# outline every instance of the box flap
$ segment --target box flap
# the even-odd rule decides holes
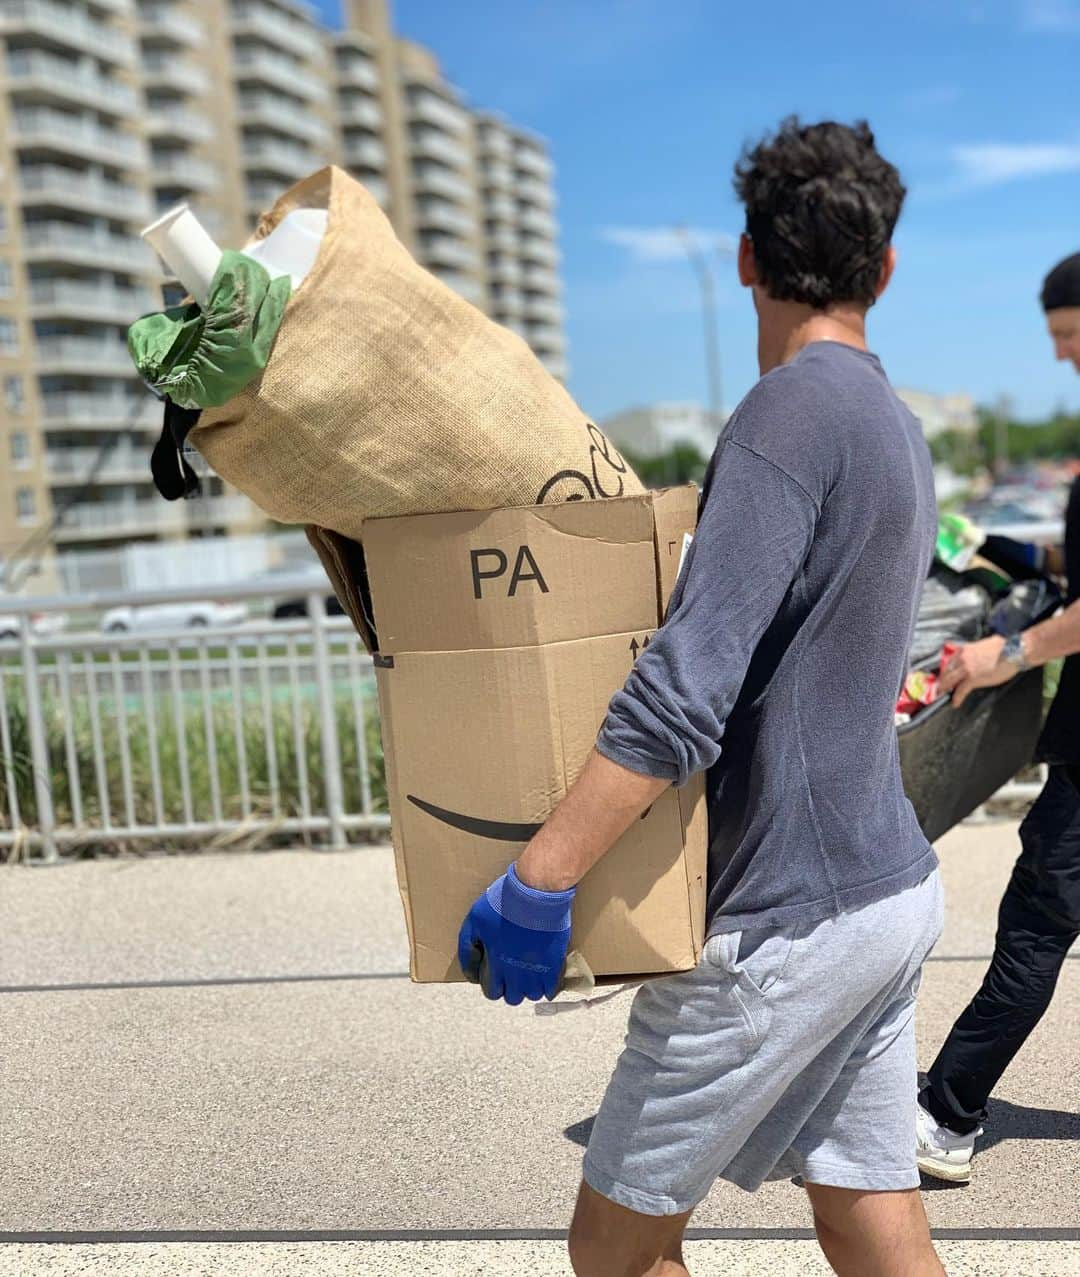
[[[363,535],[381,652],[388,654],[423,651],[481,650],[556,642],[654,627],[657,620],[654,494],[621,499],[366,521]],[[665,526],[675,523],[665,500]]]

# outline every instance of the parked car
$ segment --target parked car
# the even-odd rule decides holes
[[[237,624],[248,617],[248,608],[241,604],[226,604],[210,601],[179,601],[170,603],[138,606],[121,606],[106,611],[101,622],[101,629],[108,633],[159,631],[181,629],[215,628]]]
[[[62,632],[66,627],[68,618],[64,614],[52,613],[33,613],[30,618],[32,631],[36,637],[47,637]],[[0,613],[0,641],[16,640],[20,634],[20,619],[17,615]]]
[[[292,598],[278,603],[273,610],[272,616],[274,620],[295,619],[308,616],[308,598]],[[325,596],[325,607],[328,616],[340,616],[345,614],[337,597],[333,593]]]

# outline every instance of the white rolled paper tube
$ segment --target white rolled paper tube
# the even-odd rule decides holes
[[[221,261],[222,251],[206,231],[187,205],[183,204],[172,209],[142,231],[141,236],[152,246],[201,308],[206,304],[211,283]]]

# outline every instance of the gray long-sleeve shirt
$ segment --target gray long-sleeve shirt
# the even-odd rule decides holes
[[[697,531],[671,601],[667,619],[613,699],[598,741],[599,752],[631,770],[682,784],[695,772],[706,771],[710,825],[708,923],[710,933],[767,925],[810,924],[903,890],[921,880],[937,863],[902,788],[894,714],[937,527],[931,461],[918,422],[894,394],[876,356],[839,343],[818,341],[761,379],[736,410],[716,450],[705,481]]]

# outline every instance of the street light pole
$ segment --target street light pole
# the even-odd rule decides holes
[[[706,368],[710,414],[717,430],[720,430],[722,409],[721,378],[715,276],[713,269],[688,227],[682,225],[676,228],[692,268],[697,276],[701,292]]]

